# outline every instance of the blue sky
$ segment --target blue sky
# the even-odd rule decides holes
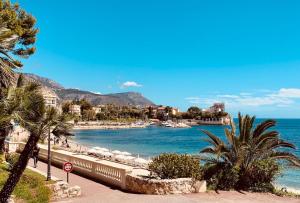
[[[300,117],[300,2],[295,0],[236,1],[162,0],[143,1],[139,0],[89,0],[83,1],[19,0],[20,5],[37,18],[39,31],[36,54],[25,61],[24,72],[31,72],[54,79],[66,87],[72,87],[103,93],[138,91],[156,103],[160,104],[176,106],[183,110],[192,104],[205,108],[215,101],[224,101],[229,112],[235,114],[239,111],[256,115],[260,117]]]

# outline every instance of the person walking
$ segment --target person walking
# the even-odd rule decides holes
[[[36,168],[37,167],[38,157],[40,149],[38,146],[35,146],[32,153],[32,157],[34,161],[34,168]]]

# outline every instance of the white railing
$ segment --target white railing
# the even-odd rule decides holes
[[[17,152],[19,149],[19,144],[21,143],[17,142],[13,142],[5,141],[5,149],[9,152]]]
[[[73,165],[73,171],[96,180],[102,181],[115,186],[125,189],[126,187],[126,175],[132,172],[131,169],[122,165],[106,161],[104,164],[100,159],[99,161],[94,158],[82,155],[74,154],[71,152],[60,150],[51,150],[51,160],[54,164],[62,166],[64,162],[71,162]],[[39,159],[46,161],[48,156],[47,146],[40,145]],[[7,142],[8,146],[20,151],[25,147],[25,143],[13,143]]]

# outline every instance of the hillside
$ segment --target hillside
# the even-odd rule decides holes
[[[97,94],[87,91],[76,89],[69,89],[64,87],[58,83],[50,79],[43,77],[38,76],[34,74],[24,74],[27,81],[35,81],[39,83],[43,86],[52,89],[58,96],[61,102],[69,100],[80,99],[86,98],[90,102],[95,105],[104,104],[127,105],[132,105],[136,106],[137,105],[142,106],[155,105],[153,102],[146,98],[142,94],[135,92],[126,92],[122,93],[104,94]]]

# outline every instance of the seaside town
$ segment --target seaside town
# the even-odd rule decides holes
[[[141,106],[137,105],[119,106],[113,104],[99,105],[93,105],[85,98],[69,101],[61,102],[55,92],[48,89],[44,88],[42,92],[43,98],[44,96],[46,106],[52,107],[65,114],[70,114],[75,124],[74,129],[85,128],[91,129],[94,128],[98,129],[117,128],[131,128],[146,127],[152,124],[161,125],[167,127],[176,127],[180,128],[185,127],[189,127],[195,125],[230,125],[230,115],[225,110],[225,103],[215,103],[207,109],[200,109],[199,107],[195,106],[190,107],[186,112],[181,112],[179,108],[168,106],[159,105],[151,106]]]
[[[272,28],[276,19],[266,17],[265,13],[271,16],[279,14],[277,7],[267,7],[259,2],[247,5],[235,3],[218,4],[198,2],[149,2],[110,2],[94,1],[66,3],[46,0],[42,2],[26,1],[0,0],[0,203],[47,203],[52,202],[71,203],[141,203],[146,202],[169,203],[203,203],[222,202],[231,203],[300,202],[300,143],[297,136],[300,131],[299,107],[300,88],[297,89],[299,69],[289,68],[293,71],[270,71],[264,64],[276,64],[275,57],[264,55],[275,50],[282,50],[277,47],[264,52],[264,48],[252,49],[251,37],[246,38],[239,33],[244,29],[249,33],[261,20],[245,12],[239,12],[243,26],[233,14],[247,7],[259,13],[258,5],[265,8],[262,17],[270,27],[266,30],[259,28],[260,33],[269,33],[264,41],[254,34],[254,38],[269,47],[268,40],[284,41],[281,37],[284,33],[274,32],[282,21],[289,34],[293,32],[299,12],[294,10],[297,6],[290,2],[276,2],[281,9],[284,5],[293,15],[283,19]],[[227,61],[235,62],[239,60],[247,65],[260,64],[249,71],[236,68],[242,64],[228,66]],[[239,23],[238,26],[211,26],[224,21]],[[234,50],[241,44],[250,49],[246,51]],[[201,26],[192,26],[195,20],[202,22]],[[246,52],[252,60],[239,54]],[[292,44],[297,45],[298,34]],[[264,58],[258,64],[252,61]],[[255,25],[244,23],[252,20]],[[232,9],[230,16],[226,11]],[[290,45],[290,50],[297,50]],[[221,33],[217,29],[224,28]],[[290,34],[286,38],[295,37]]]

